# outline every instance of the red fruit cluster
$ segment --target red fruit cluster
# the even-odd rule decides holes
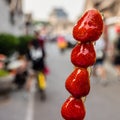
[[[72,63],[75,67],[74,71],[70,74],[66,80],[65,85],[66,88],[71,95],[64,103],[62,106],[61,111],[62,117],[66,120],[83,120],[85,116],[86,112],[85,108],[84,103],[82,100],[83,97],[87,96],[90,90],[90,84],[88,67],[92,66],[95,63],[96,59],[96,54],[93,43],[95,41],[101,36],[103,29],[103,21],[101,15],[98,10],[94,9],[90,10],[88,10],[78,21],[76,25],[74,26],[73,31],[73,36],[78,42],[71,52],[71,61]]]

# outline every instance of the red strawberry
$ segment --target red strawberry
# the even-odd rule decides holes
[[[88,94],[90,90],[90,85],[89,74],[87,70],[88,69],[82,68],[76,68],[70,75],[67,79],[66,82],[65,87],[66,85],[66,88],[72,95],[73,96],[76,98],[80,98],[85,96],[88,95]]]
[[[74,25],[73,32],[73,37],[78,41],[83,42],[94,41],[98,40],[98,39],[102,33],[103,29],[103,22],[102,17],[98,10],[94,9],[90,10],[89,10],[85,12],[85,13],[81,18],[81,20],[80,18],[75,26]]]
[[[82,44],[77,44],[73,49],[71,53],[71,61],[74,65],[78,67],[82,67],[87,68],[85,67],[91,66],[95,63],[96,59],[96,55],[93,44],[91,43],[80,43]]]
[[[86,113],[84,105],[81,99],[77,99],[71,96],[71,97],[68,98],[64,103],[61,109],[61,113],[64,119],[67,120],[83,120],[85,116]]]

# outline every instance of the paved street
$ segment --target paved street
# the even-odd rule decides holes
[[[72,72],[73,68],[73,66],[70,61],[70,54],[71,50],[64,51],[66,52],[62,54],[61,54],[56,45],[47,43],[46,47],[47,53],[47,63],[50,70],[50,74],[47,77],[47,86],[46,93],[47,97],[45,101],[41,101],[39,95],[33,90],[32,90],[30,95],[27,94],[25,90],[11,92],[9,97],[5,99],[4,100],[1,96],[0,103],[0,120],[63,120],[60,113],[61,107],[61,106],[66,99],[69,95],[67,91],[64,86],[65,85],[65,81],[68,75]],[[105,63],[105,67],[108,71],[108,83],[106,86],[100,82],[99,78],[96,78],[91,76],[91,90],[88,96],[87,96],[85,104],[86,108],[86,115],[85,120],[120,120],[120,113],[119,115],[120,107],[120,97],[119,93],[120,89],[120,83],[115,76],[115,73],[113,69],[109,64],[110,63]]]

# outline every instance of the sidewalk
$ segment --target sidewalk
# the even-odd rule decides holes
[[[109,83],[112,82],[118,82],[119,81],[117,75],[114,65],[109,61],[111,60],[105,60],[104,65],[105,68],[107,73],[107,81],[109,81]]]
[[[118,83],[116,84],[120,83],[119,78],[117,76],[116,71],[114,66],[109,59],[107,59],[103,62],[105,63],[103,64],[106,71],[106,79],[102,79],[98,74],[98,76],[94,75],[90,76],[92,77],[92,83],[94,84],[95,83],[99,83],[105,86],[109,84],[113,84],[116,83],[114,84]]]

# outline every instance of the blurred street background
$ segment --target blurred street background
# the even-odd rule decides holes
[[[95,8],[99,10],[103,16],[104,22],[104,30],[102,35],[104,42],[104,59],[101,65],[97,64],[91,67],[91,74],[90,79],[91,89],[89,94],[86,98],[85,104],[86,112],[85,120],[120,120],[120,97],[119,93],[120,89],[120,42],[116,44],[117,40],[120,40],[120,0],[84,0],[84,2],[77,0],[75,1],[61,0],[61,2],[52,0],[50,2],[45,0],[45,3],[40,0],[0,0],[0,120],[63,120],[61,113],[61,107],[65,100],[70,96],[69,92],[65,88],[65,82],[67,78],[71,73],[73,71],[74,67],[71,62],[70,58],[71,52],[77,41],[72,37],[72,29],[76,22],[82,15],[87,9]],[[42,40],[42,48],[44,45],[45,57],[45,73],[46,81],[45,98],[41,100],[40,92],[38,91],[36,79],[34,73],[31,69],[31,63],[26,56],[31,42],[35,37],[35,32],[40,33],[40,37]],[[17,75],[23,73],[21,77],[17,77]],[[21,80],[19,79],[24,80],[22,83],[17,80]],[[116,52],[118,56],[116,58]]]

